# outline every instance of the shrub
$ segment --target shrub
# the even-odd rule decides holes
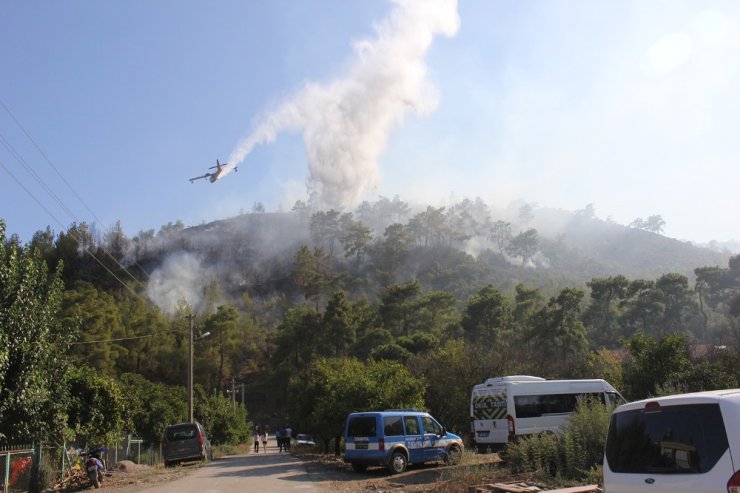
[[[544,472],[556,478],[569,479],[582,479],[593,475],[593,469],[602,462],[603,452],[612,409],[596,401],[583,401],[572,416],[567,427],[560,434],[546,433],[525,437],[509,445],[504,453],[504,458],[515,472]]]

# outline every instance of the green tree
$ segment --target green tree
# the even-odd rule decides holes
[[[464,310],[461,324],[467,341],[473,344],[493,345],[497,343],[500,334],[510,329],[511,325],[511,314],[509,304],[502,294],[494,286],[489,284],[478,291],[476,295],[470,297]]]
[[[529,229],[513,237],[506,248],[507,253],[513,256],[522,258],[522,265],[526,265],[538,251],[538,234],[536,229]]]
[[[489,240],[495,243],[500,253],[503,253],[505,248],[508,244],[512,237],[511,223],[501,220],[496,220],[491,226],[490,231],[488,236]]]
[[[447,224],[445,220],[445,207],[435,208],[429,205],[426,210],[413,216],[408,224],[408,230],[420,246],[428,247],[441,244],[442,240],[448,234]]]
[[[104,444],[119,438],[124,430],[130,427],[123,396],[119,386],[112,378],[99,374],[94,368],[78,365],[69,368],[66,378],[69,391],[69,403],[67,412],[68,418],[67,425],[74,433],[76,439],[92,444]]]
[[[350,412],[394,408],[423,408],[424,384],[415,378],[399,363],[386,360],[364,364],[354,359],[325,359],[319,361],[308,373],[294,377],[290,386],[290,391],[293,396],[291,414],[292,421],[301,429],[312,429],[317,437],[324,442],[324,446],[327,450],[330,440],[334,437],[337,454],[344,421]]]
[[[618,343],[617,335],[620,328],[619,323],[619,304],[626,297],[629,281],[622,275],[605,278],[595,278],[586,284],[590,289],[591,302],[584,314],[584,320],[589,330],[594,344],[615,347]]]
[[[457,299],[451,294],[444,291],[435,291],[422,296],[418,301],[417,306],[418,330],[438,335],[442,334],[444,328],[450,324],[458,322],[459,318],[459,314],[457,308]]]
[[[354,256],[355,262],[355,267],[359,268],[367,253],[372,239],[372,231],[359,221],[355,221],[350,218],[346,223],[339,239],[345,250],[345,257],[349,258]]]
[[[379,311],[383,321],[384,326],[396,335],[403,335],[408,336],[414,323],[414,317],[417,305],[417,298],[421,290],[421,287],[418,281],[410,281],[402,285],[394,285],[388,288],[386,292],[381,296],[381,304]]]
[[[670,334],[658,339],[640,332],[627,342],[627,347],[630,353],[630,359],[624,363],[623,376],[625,386],[624,393],[628,399],[635,400],[646,398],[655,395],[659,387],[680,381],[692,364],[689,356],[688,341],[686,336],[682,334]]]
[[[722,269],[718,266],[710,266],[706,267],[694,268],[695,280],[694,292],[697,294],[699,305],[699,310],[702,320],[703,338],[708,341],[709,335],[709,311],[707,307],[716,308],[718,300],[717,297],[718,288],[722,275]]]
[[[514,321],[520,330],[527,326],[533,315],[541,308],[543,301],[542,296],[537,288],[524,286],[521,282],[515,286],[514,304],[512,310],[512,314]]]
[[[475,385],[485,381],[487,377],[522,373],[522,367],[513,353],[499,346],[491,348],[467,343],[461,339],[449,341],[443,346],[425,355],[412,357],[408,364],[412,374],[426,383],[424,398],[427,408],[436,417],[449,429],[459,434],[468,433],[470,425],[470,410],[469,406],[471,389]]]
[[[314,298],[318,310],[319,300],[327,284],[327,280],[322,271],[321,260],[324,252],[316,248],[312,253],[307,246],[302,245],[296,254],[292,272],[292,277],[295,283],[303,289],[304,293],[304,297],[307,301]]]
[[[301,371],[309,371],[320,347],[321,337],[321,314],[304,304],[289,310],[284,319],[277,328],[278,332],[276,341],[277,345],[277,357],[279,361],[285,358],[291,360],[293,367]]]
[[[322,334],[326,341],[326,345],[333,348],[334,356],[339,357],[344,355],[350,345],[354,342],[355,334],[355,319],[352,312],[352,305],[347,299],[344,291],[338,291],[330,299],[322,316],[321,322],[322,328]]]
[[[107,253],[117,262],[121,262],[129,250],[131,242],[126,236],[120,221],[118,219],[105,235],[104,240],[104,246]]]
[[[625,331],[625,336],[630,337],[638,332],[650,333],[660,326],[664,309],[662,293],[655,289],[655,285],[654,281],[642,280],[638,279],[630,282],[627,291],[627,298],[619,305],[623,308],[620,321]]]
[[[187,420],[187,389],[183,386],[172,386],[148,380],[139,374],[131,373],[126,373],[121,375],[119,383],[124,402],[124,406],[128,411],[131,427],[129,431],[147,441],[155,443],[159,441],[166,426]]]
[[[387,344],[380,345],[371,350],[369,355],[371,360],[378,361],[392,361],[404,364],[412,356],[412,352],[397,342],[391,342]]]
[[[310,221],[310,231],[311,237],[315,245],[320,248],[326,248],[330,257],[333,256],[335,244],[340,235],[341,229],[339,221],[340,212],[333,209],[325,212],[320,211],[313,214]]]
[[[166,350],[166,344],[171,342],[171,337],[168,333],[170,326],[167,320],[159,310],[140,297],[136,297],[126,292],[122,292],[118,297],[117,304],[123,324],[125,338],[132,338],[120,343],[125,350],[118,359],[116,366],[117,374],[132,372],[139,373],[149,378],[162,377],[161,372],[165,370],[161,356]]]
[[[533,359],[539,368],[539,374],[551,376],[565,376],[576,372],[586,364],[586,357],[588,346],[585,327],[580,319],[581,310],[580,303],[585,294],[582,290],[574,288],[563,288],[557,297],[552,297],[546,306],[539,310],[533,319],[533,325],[529,336],[530,348],[533,354]]]
[[[661,215],[652,215],[647,218],[644,225],[644,229],[645,229],[656,234],[661,234],[666,224]]]
[[[395,195],[391,202],[391,210],[394,215],[395,213],[395,221],[401,222],[402,218],[406,216],[409,211],[409,207],[407,203],[402,201],[398,195]]]
[[[201,395],[195,410],[199,420],[210,433],[210,438],[213,444],[226,444],[235,445],[247,443],[251,433],[252,425],[248,420],[247,410],[240,405],[234,405],[231,399],[217,393],[209,395]]]
[[[126,350],[121,341],[112,341],[126,336],[118,305],[111,294],[87,282],[77,281],[72,289],[65,291],[63,299],[63,323],[68,326],[79,327],[79,331],[76,335],[77,341],[71,354],[72,359],[80,363],[88,364],[108,376],[115,376],[117,360],[126,354]]]
[[[520,223],[525,226],[531,222],[534,218],[534,204],[524,203],[519,209],[519,213],[518,215]]]
[[[659,290],[662,295],[664,308],[659,336],[670,332],[683,332],[688,330],[691,323],[696,316],[698,311],[689,288],[687,277],[681,274],[673,273],[669,273],[658,278],[655,283],[655,287]]]
[[[67,328],[60,323],[59,313],[63,288],[61,276],[61,264],[52,275],[39,251],[33,248],[22,250],[15,244],[6,241],[4,221],[0,220],[0,440],[8,444],[43,438],[60,438],[64,430],[66,393],[63,380],[67,363],[64,354],[68,343]]]
[[[393,272],[404,262],[408,254],[413,243],[413,239],[409,233],[406,227],[398,223],[394,223],[386,228],[384,235],[385,239],[378,248],[379,256],[383,263],[389,271]]]
[[[222,305],[217,308],[216,313],[206,319],[204,326],[205,330],[210,333],[210,337],[203,340],[210,343],[212,353],[208,356],[216,365],[216,374],[211,376],[211,386],[222,392],[225,388],[225,382],[233,375],[235,363],[238,358],[238,353],[242,347],[244,338],[239,328],[239,313],[233,306]]]

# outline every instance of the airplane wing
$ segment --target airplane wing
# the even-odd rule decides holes
[[[207,177],[211,176],[211,173],[207,173],[203,175],[191,178],[188,180],[192,183],[197,180],[202,179],[209,178]]]

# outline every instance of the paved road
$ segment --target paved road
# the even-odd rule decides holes
[[[149,493],[242,493],[246,491],[252,491],[268,493],[326,493],[330,491],[319,486],[315,481],[321,481],[320,477],[311,475],[300,460],[287,453],[279,453],[271,441],[266,453],[262,452],[219,459],[199,468],[181,479],[141,491]]]

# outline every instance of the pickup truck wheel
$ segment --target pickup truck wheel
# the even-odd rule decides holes
[[[396,451],[392,453],[388,467],[389,471],[393,474],[397,474],[401,473],[405,471],[407,467],[408,461],[404,453],[400,451]]]

